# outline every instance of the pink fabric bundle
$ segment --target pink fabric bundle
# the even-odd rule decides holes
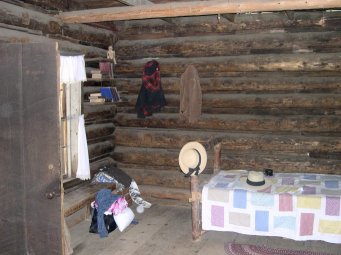
[[[111,63],[109,62],[101,62],[99,63],[100,71],[103,74],[110,74],[111,70]]]
[[[118,198],[110,207],[107,211],[108,212],[110,212],[114,214],[115,215],[117,215],[123,212],[128,205],[127,200],[126,202],[125,197],[121,196],[123,197]]]

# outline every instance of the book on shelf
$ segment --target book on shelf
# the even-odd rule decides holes
[[[101,87],[100,89],[102,97],[103,97],[107,100],[106,101],[112,102],[116,102],[120,101],[120,96],[118,91],[116,87]]]
[[[105,98],[90,98],[90,103],[104,103],[106,101]]]
[[[89,97],[88,98],[91,104],[92,103],[104,103],[106,101],[104,97],[102,97],[101,93],[90,93]]]
[[[101,97],[102,96],[100,92],[98,93],[90,93],[90,97]]]
[[[101,73],[100,69],[91,69],[90,73],[93,74],[100,74]]]
[[[95,79],[102,79],[103,77],[104,76],[100,73],[92,73],[92,78]]]
[[[100,99],[104,97],[94,97],[91,96],[90,95],[89,100],[96,99]],[[105,99],[106,98],[104,98],[104,99]]]

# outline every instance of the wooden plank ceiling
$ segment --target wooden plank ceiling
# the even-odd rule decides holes
[[[74,11],[64,12],[57,16],[67,23],[85,23],[109,21],[159,18],[189,16],[196,16],[220,14],[231,13],[241,13],[256,12],[273,11],[296,10],[319,9],[341,8],[341,0],[288,0],[284,1],[272,0],[264,0],[260,1],[248,0],[236,0],[228,2],[224,0],[200,1],[178,2],[173,2],[154,4],[147,0],[118,0],[120,2],[131,6],[117,7],[111,7]]]

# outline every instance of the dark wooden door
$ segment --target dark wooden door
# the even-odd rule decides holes
[[[0,254],[62,254],[61,223],[61,198],[59,193],[61,180],[60,153],[60,129],[58,77],[58,53],[56,49],[56,44],[0,44],[0,181]]]

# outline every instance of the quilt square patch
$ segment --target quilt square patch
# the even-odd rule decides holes
[[[255,230],[258,231],[268,232],[269,230],[269,212],[267,211],[260,211],[256,210],[255,213]]]
[[[211,225],[223,228],[224,226],[224,207],[220,206],[212,205],[211,210]]]
[[[314,216],[316,216],[312,213],[303,213],[301,214],[300,223],[300,236],[304,236],[311,235],[313,234]]]
[[[234,208],[238,208],[245,209],[247,205],[247,191],[245,190],[239,189],[235,189],[233,193],[233,206]]]

